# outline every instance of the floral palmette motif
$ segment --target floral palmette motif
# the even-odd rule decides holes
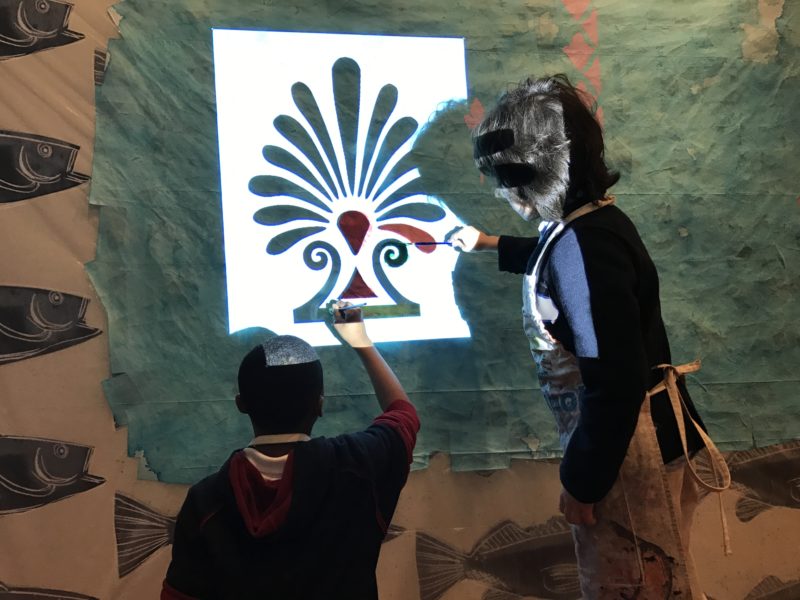
[[[398,89],[390,84],[384,85],[377,94],[363,143],[359,145],[359,126],[361,103],[361,73],[358,64],[350,58],[339,58],[332,67],[332,79],[337,127],[329,127],[311,89],[301,81],[292,85],[292,97],[302,119],[283,114],[274,119],[275,130],[289,143],[284,146],[268,145],[262,149],[265,160],[282,171],[282,175],[257,175],[250,180],[250,192],[274,201],[253,214],[255,221],[276,231],[267,244],[267,254],[280,255],[300,242],[307,243],[302,256],[307,267],[315,271],[330,269],[327,281],[309,302],[295,310],[295,322],[320,321],[322,303],[333,294],[342,298],[376,298],[379,292],[390,297],[394,304],[372,312],[371,316],[402,316],[419,314],[419,307],[402,296],[389,282],[384,267],[396,268],[405,264],[409,256],[409,244],[424,243],[413,247],[428,253],[435,251],[434,239],[424,228],[424,224],[439,221],[447,215],[441,206],[429,202],[420,186],[419,173],[406,146],[418,131],[418,122],[410,117],[392,118],[398,101]],[[372,259],[368,262],[357,261],[363,270],[368,264],[370,284],[366,282],[357,265],[349,278],[342,279],[343,255],[358,259],[365,253]]]

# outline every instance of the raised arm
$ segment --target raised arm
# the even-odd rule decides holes
[[[358,436],[360,452],[365,458],[362,464],[371,465],[373,476],[392,474],[399,478],[389,487],[399,492],[408,473],[408,468],[413,459],[413,451],[420,426],[418,415],[397,377],[367,336],[360,308],[346,308],[350,303],[338,301],[332,304],[334,319],[334,329],[341,339],[353,348],[361,360],[372,383],[382,414],[375,418],[373,425]],[[397,497],[390,495],[393,499],[387,503],[381,503],[381,513],[390,518]],[[355,436],[348,436],[354,442]]]
[[[360,308],[346,308],[349,303],[339,302],[334,308],[334,328],[341,338],[356,351],[363,364],[372,383],[377,399],[382,411],[386,410],[393,401],[400,400],[410,401],[407,394],[397,377],[367,335]]]

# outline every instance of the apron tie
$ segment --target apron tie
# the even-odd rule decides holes
[[[686,374],[698,371],[701,365],[700,359],[690,363],[678,366],[667,364],[660,364],[655,367],[664,371],[664,379],[647,393],[652,396],[666,390],[676,419],[684,455],[692,475],[696,482],[707,491],[717,493],[719,505],[725,555],[732,554],[729,531],[721,493],[731,487],[731,476],[726,460],[713,441],[687,410],[677,384],[678,378]],[[714,477],[714,484],[705,481],[698,473],[689,456],[684,416],[687,416],[704,443],[709,456],[709,460]]]

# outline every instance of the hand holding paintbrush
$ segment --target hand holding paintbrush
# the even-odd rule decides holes
[[[331,300],[328,305],[328,309],[330,313],[334,317],[333,327],[337,335],[345,342],[353,348],[360,348],[371,347],[373,344],[367,334],[363,319],[361,308],[366,304],[354,305],[350,302],[339,300]]]

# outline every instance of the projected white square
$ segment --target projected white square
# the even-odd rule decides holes
[[[427,195],[410,151],[417,136],[443,102],[467,98],[463,39],[214,30],[213,34],[229,320],[230,332],[259,325],[281,334],[294,334],[317,346],[339,343],[324,324],[324,305],[333,297],[368,304],[364,311],[373,341],[392,341],[469,337],[469,330],[455,303],[451,276],[458,255],[449,247],[435,244],[461,222],[445,204]]]

